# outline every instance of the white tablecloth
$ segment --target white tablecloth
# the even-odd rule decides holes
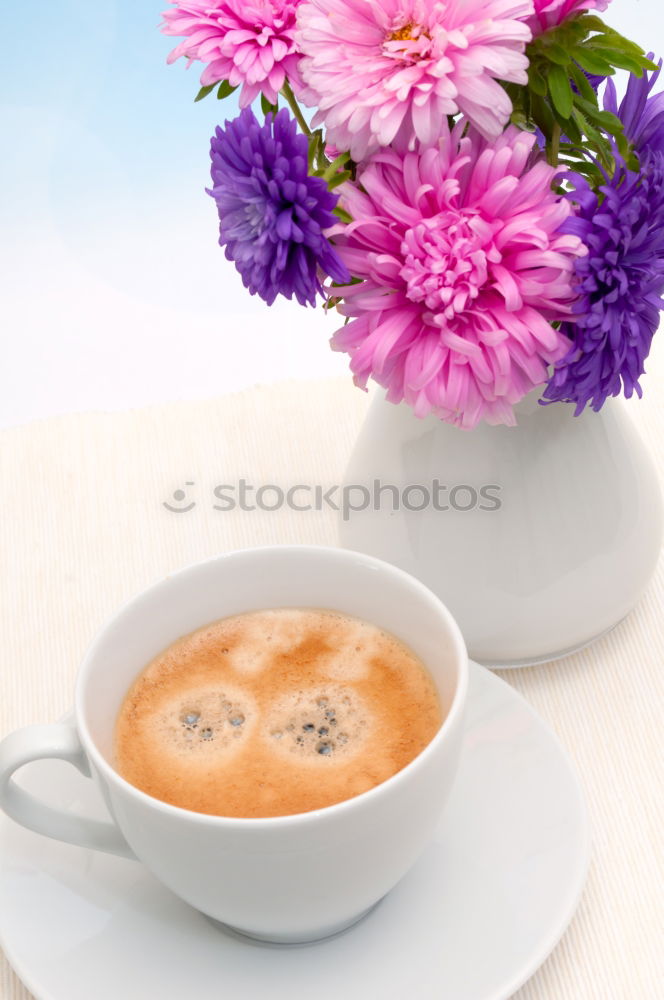
[[[165,573],[227,549],[264,543],[299,542],[337,544],[334,512],[214,511],[213,487],[243,478],[255,483],[338,483],[368,401],[346,378],[255,388],[207,402],[180,403],[121,413],[66,416],[0,432],[0,621],[4,647],[0,675],[0,736],[18,726],[57,719],[70,706],[74,675],[88,641],[101,623],[124,600]],[[587,795],[594,832],[594,858],[585,895],[570,929],[547,962],[517,995],[518,1000],[657,1000],[664,973],[657,946],[662,927],[660,867],[662,816],[657,750],[661,722],[664,639],[661,624],[663,584],[661,571],[636,609],[621,625],[594,646],[554,664],[501,675],[524,695],[555,730],[575,761]],[[652,384],[644,401],[628,405],[664,473],[664,416]],[[0,967],[0,990],[3,1000],[26,1000],[30,996],[4,960]],[[162,505],[167,500],[174,506],[197,505],[186,513],[171,513]],[[172,495],[185,490],[184,500]]]

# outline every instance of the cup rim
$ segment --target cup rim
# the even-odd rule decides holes
[[[333,546],[309,544],[270,544],[229,550],[201,560],[197,560],[163,576],[134,594],[113,612],[98,629],[85,654],[77,674],[75,689],[75,724],[83,747],[94,768],[109,784],[114,785],[125,795],[167,816],[187,817],[207,826],[236,831],[266,829],[274,825],[284,830],[290,826],[316,823],[358,808],[386,794],[405,780],[414,768],[423,766],[455,726],[464,710],[469,681],[468,653],[459,626],[447,607],[433,591],[407,571],[376,557],[351,549]],[[318,809],[272,817],[234,817],[202,813],[165,802],[146,793],[123,778],[98,749],[88,726],[83,709],[84,687],[98,648],[117,618],[143,597],[171,584],[174,578],[196,572],[199,568],[231,558],[276,551],[286,555],[290,552],[306,552],[328,559],[355,559],[393,577],[412,588],[419,597],[437,605],[436,609],[443,619],[454,645],[457,665],[457,680],[451,704],[438,730],[428,744],[402,769],[373,787],[352,797]]]

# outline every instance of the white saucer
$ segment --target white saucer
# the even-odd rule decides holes
[[[179,1000],[186,996],[219,1000],[292,1000],[298,998],[361,1000],[505,1000],[534,973],[559,940],[574,912],[584,884],[589,856],[587,815],[578,781],[559,743],[523,699],[511,687],[484,668],[472,664],[468,728],[458,778],[434,844],[400,884],[359,924],[333,939],[304,946],[283,947],[258,944],[219,929],[156,882],[139,864],[64,845],[24,830],[4,817],[0,823],[0,940],[12,965],[38,1000]],[[28,766],[20,784],[52,802],[100,816],[104,810],[93,786],[66,764],[50,761]]]

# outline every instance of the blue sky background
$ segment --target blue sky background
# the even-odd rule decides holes
[[[214,95],[195,105],[202,65],[166,64],[166,56],[178,41],[158,31],[164,0],[38,0],[3,8],[3,30],[7,43],[0,70],[0,234],[0,300],[3,310],[2,359],[0,366],[0,427],[74,410],[123,408],[168,400],[209,397],[259,382],[347,373],[347,360],[328,349],[336,318],[283,300],[271,308],[246,293],[238,275],[218,245],[217,207],[204,190],[209,183],[209,140],[217,124],[237,113],[236,96],[220,103]]]
[[[157,31],[163,4],[125,0],[66,0],[43,2],[12,6],[7,34],[14,42],[3,57],[2,119],[4,137],[12,136],[0,163],[0,185],[5,194],[2,221],[9,227],[53,229],[68,249],[90,268],[127,287],[137,286],[146,275],[136,268],[142,252],[155,254],[169,275],[168,248],[174,269],[181,250],[163,245],[168,233],[185,244],[199,233],[221,258],[224,254],[214,246],[217,226],[213,202],[203,193],[208,180],[208,145],[216,123],[237,112],[235,95],[223,103],[211,97],[194,105],[201,66],[185,70],[184,60],[168,68],[165,57],[176,42]],[[115,241],[125,233],[127,239],[142,230],[135,253],[126,244],[120,254]],[[188,297],[205,291],[202,282]],[[161,281],[151,292],[162,295]],[[158,239],[144,239],[151,229]],[[142,294],[150,295],[150,287],[141,287]]]

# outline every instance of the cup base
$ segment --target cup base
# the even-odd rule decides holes
[[[217,928],[225,933],[262,946],[295,947],[314,943],[341,935],[353,927],[361,921],[379,905],[380,900],[362,912],[349,920],[333,926],[328,929],[319,930],[312,934],[290,934],[260,935],[223,923],[210,916],[205,915],[208,921]]]

